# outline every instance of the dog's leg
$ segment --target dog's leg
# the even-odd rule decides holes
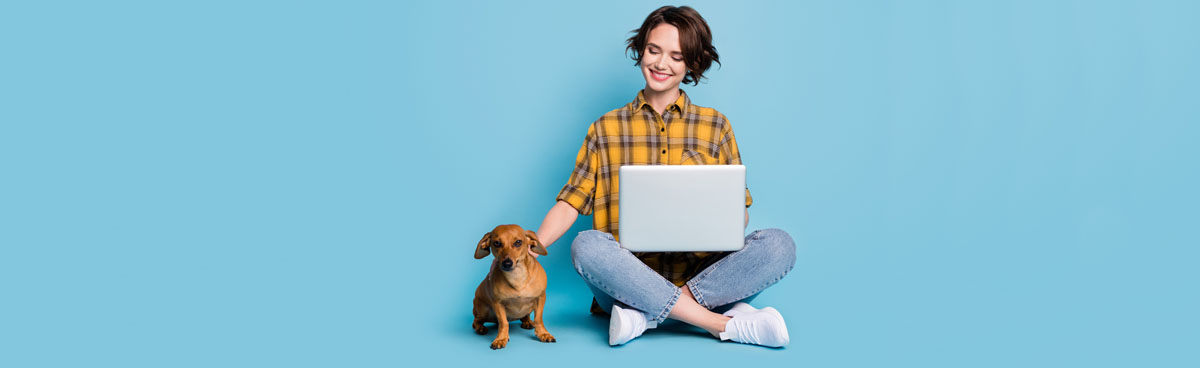
[[[492,349],[499,349],[504,348],[509,340],[509,325],[505,307],[499,303],[493,303],[492,307],[497,319],[498,335],[492,343],[491,346]]]
[[[488,328],[483,324],[486,320],[487,311],[483,311],[481,316],[480,311],[476,311],[472,325],[472,327],[478,335],[483,335],[488,332]]]
[[[472,312],[474,317],[472,327],[477,334],[483,335],[488,332],[488,328],[484,325],[490,313],[490,305],[477,298],[473,301],[473,308]]]
[[[483,320],[477,318],[472,322],[472,327],[476,333],[480,335],[484,335],[488,333],[488,328],[483,324]]]
[[[528,315],[520,319],[521,323],[520,327],[524,329],[532,329],[534,326],[529,316]]]
[[[553,343],[556,342],[555,338],[548,332],[543,323],[543,312],[546,296],[544,291],[537,300],[535,306],[535,312],[536,314],[533,323],[536,335],[540,341]]]

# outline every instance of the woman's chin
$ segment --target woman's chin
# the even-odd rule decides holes
[[[652,80],[648,80],[646,84],[646,89],[655,92],[669,92],[678,89],[679,84],[671,84],[667,82],[661,82]]]

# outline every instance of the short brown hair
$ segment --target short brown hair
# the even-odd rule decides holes
[[[627,40],[627,53],[631,52],[636,65],[640,65],[650,31],[660,24],[665,23],[675,26],[679,31],[681,51],[686,66],[688,70],[682,82],[697,85],[705,72],[710,68],[713,62],[720,64],[718,54],[712,43],[711,31],[703,17],[693,8],[686,6],[677,7],[671,6],[663,6],[649,14],[640,28],[632,31],[634,35]]]

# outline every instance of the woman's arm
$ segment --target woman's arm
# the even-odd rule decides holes
[[[556,241],[573,225],[579,214],[577,210],[569,204],[560,200],[550,209],[536,233],[539,241],[547,248]],[[535,257],[538,255],[532,253]]]

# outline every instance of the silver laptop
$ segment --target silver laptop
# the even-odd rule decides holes
[[[745,225],[745,167],[741,165],[637,165],[619,167],[619,233],[621,246],[631,251],[642,252],[722,251],[736,251],[744,247]]]

